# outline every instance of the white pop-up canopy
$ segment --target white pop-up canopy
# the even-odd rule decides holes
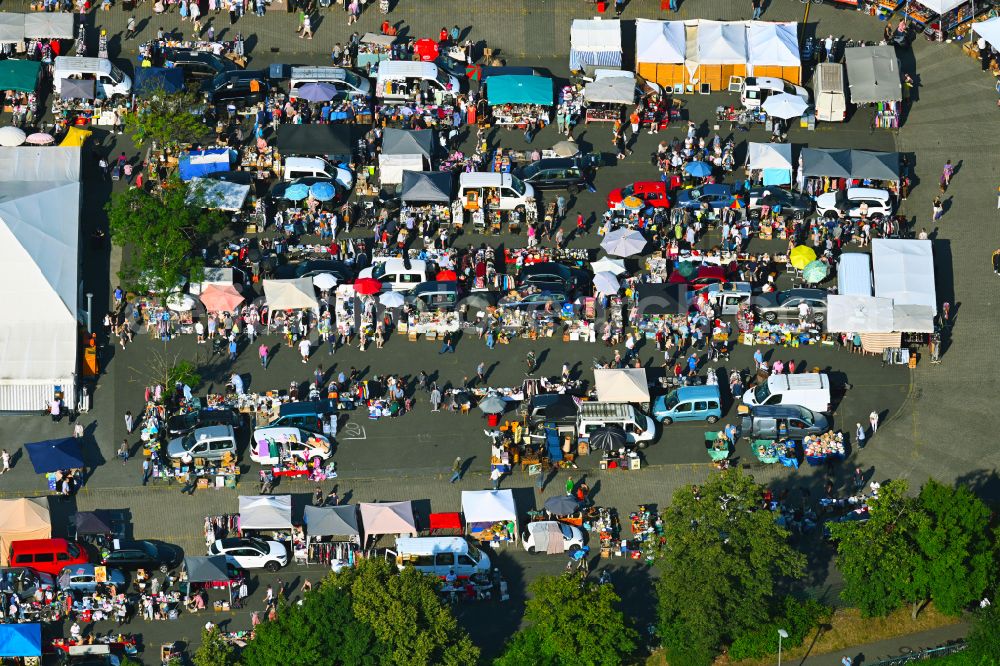
[[[461,495],[462,501],[462,510],[467,524],[474,523],[509,521],[517,522],[517,514],[512,489],[499,490],[463,491]]]
[[[751,169],[792,169],[792,145],[788,144],[749,142],[748,147],[747,167]]]
[[[985,21],[973,23],[970,29],[979,35],[987,41],[992,47],[997,48],[1000,44],[1000,17],[994,17]]]
[[[393,155],[379,154],[379,178],[381,184],[401,184],[403,180],[403,175],[404,171],[422,171],[425,167],[425,160],[423,156],[419,154]]]
[[[239,496],[240,530],[290,529],[292,525],[292,500],[291,495],[262,495],[258,496]]]
[[[685,59],[686,43],[684,22],[678,21],[662,21],[642,19],[636,19],[636,61],[641,63],[682,64]]]
[[[650,397],[645,368],[627,368],[623,369],[594,369],[595,383],[598,401],[605,402],[625,402],[646,403],[650,402]]]
[[[72,39],[76,37],[74,26],[75,13],[68,13],[36,12],[24,15],[24,39]]]
[[[620,67],[622,63],[622,46],[620,21],[596,19],[590,20],[576,18],[571,25],[570,70],[580,70],[586,65],[601,67]]]
[[[934,12],[940,15],[944,14],[969,1],[967,0],[920,0],[920,4]]]
[[[752,65],[764,65],[790,67],[800,66],[801,62],[797,36],[797,24],[793,22],[783,23],[752,21],[749,25],[747,32],[748,52],[748,62]]]
[[[75,405],[75,378],[77,365],[79,292],[80,148],[23,146],[0,148],[0,299],[5,305],[0,331],[0,411],[34,411],[53,398],[54,386],[60,386],[66,405]]]
[[[413,515],[412,503],[408,501],[402,502],[370,503],[360,503],[359,507],[364,533],[368,537],[390,534],[416,536],[418,532]]]
[[[304,277],[295,279],[287,279],[263,280],[263,287],[266,301],[271,310],[318,309],[318,304],[311,278]]]
[[[717,65],[734,64],[744,64],[748,61],[746,24],[742,22],[724,22],[702,20],[698,21],[697,64]]]
[[[875,296],[892,299],[895,305],[917,305],[929,308],[933,317],[937,312],[937,305],[932,244],[930,240],[906,239],[873,239],[871,245]]]
[[[830,295],[827,300],[827,330],[832,333],[887,333],[893,331],[893,305],[891,299],[859,295]]]

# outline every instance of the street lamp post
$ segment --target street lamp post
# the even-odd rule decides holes
[[[782,650],[782,639],[788,638],[789,635],[787,631],[783,629],[778,629],[779,642],[778,659],[778,666],[781,666]]]

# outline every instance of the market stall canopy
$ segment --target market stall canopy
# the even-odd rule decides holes
[[[893,331],[893,304],[891,299],[868,296],[842,295],[830,295],[827,300],[827,330],[832,333],[885,333]]]
[[[552,150],[558,157],[573,157],[581,152],[578,144],[572,140],[562,140],[553,145]]]
[[[934,12],[940,15],[944,14],[969,1],[967,0],[920,0],[920,4]]]
[[[569,65],[571,70],[581,70],[585,65],[605,67],[620,67],[622,63],[622,37],[620,20],[576,19],[571,23],[571,44]]]
[[[636,292],[638,315],[667,315],[686,314],[688,309],[686,284],[651,283],[638,285]]]
[[[846,48],[844,52],[850,96],[850,101],[855,104],[873,103],[888,101],[898,101],[902,99],[902,90],[898,63],[893,45],[876,45],[872,46]]]
[[[907,239],[872,239],[871,247],[875,296],[892,299],[895,305],[917,305],[929,307],[934,316],[937,312],[937,304],[932,243],[930,240]]]
[[[685,62],[686,44],[685,26],[682,21],[662,21],[643,19],[636,19],[636,61],[643,63],[670,64],[681,64]]]
[[[745,22],[723,22],[704,20],[698,20],[697,55],[699,64],[719,65],[728,64],[744,64],[748,61],[747,44],[747,31]]]
[[[359,42],[366,44],[372,44],[382,46],[387,48],[392,46],[398,38],[397,36],[378,34],[369,32],[364,34]]]
[[[461,496],[462,510],[467,524],[474,523],[510,521],[517,522],[517,513],[513,493],[509,488],[501,490],[462,491]]]
[[[482,400],[477,405],[482,412],[486,414],[501,414],[507,409],[507,403],[501,396],[493,394],[488,396]]]
[[[90,79],[88,80],[64,79],[62,83],[60,94],[60,99],[77,99],[90,100],[95,99],[95,80]]]
[[[894,304],[892,309],[893,331],[903,333],[931,333],[935,330],[934,322],[935,310],[925,305]]]
[[[236,289],[233,284],[225,285],[210,284],[201,291],[199,297],[209,313],[220,312],[234,312],[245,299]]]
[[[187,575],[187,583],[210,583],[228,581],[230,577],[225,555],[215,556],[185,556],[183,563],[183,567]]]
[[[429,163],[432,158],[435,150],[434,139],[434,131],[430,129],[418,130],[409,130],[393,128],[385,128],[383,135],[381,155],[422,155]]]
[[[851,178],[851,151],[846,149],[832,149],[802,148],[800,153],[803,175],[807,177]]]
[[[280,529],[290,529],[292,525],[292,495],[274,495],[244,496],[240,495],[239,502],[240,530]]]
[[[748,54],[748,64],[753,65],[796,67],[801,66],[801,61],[797,33],[797,24],[793,22],[784,23],[751,21],[747,30]]]
[[[0,43],[16,43],[23,42],[25,38],[25,14],[2,12],[0,15]]]
[[[580,502],[574,497],[570,495],[558,495],[546,499],[543,505],[544,509],[551,514],[559,516],[568,516],[573,514],[580,510]]]
[[[23,623],[19,624],[0,624],[0,658],[22,658],[33,657],[38,658],[42,657],[41,624],[37,623]]]
[[[747,168],[752,169],[778,169],[789,170],[793,169],[792,160],[792,145],[788,144],[749,142],[748,147]]]
[[[529,104],[547,106],[553,105],[553,80],[547,77],[541,76],[506,75],[493,77],[489,79],[487,94],[488,103],[493,106],[507,104]]]
[[[279,124],[276,135],[276,147],[283,156],[329,156],[349,161],[352,151],[352,130],[350,125],[342,123],[318,124]]]
[[[10,546],[13,541],[51,538],[51,519],[47,500],[43,498],[19,498],[15,499],[0,500],[0,565],[7,566]]]
[[[12,90],[20,92],[35,92],[39,81],[41,67],[41,63],[37,61],[7,59],[0,62],[0,90]],[[91,90],[93,89],[94,81],[89,81]]]
[[[48,440],[25,444],[25,449],[36,473],[41,474],[72,469],[80,469],[85,466],[80,449],[80,440],[70,437],[66,438]]]
[[[74,13],[36,12],[24,15],[24,39],[75,39],[77,35],[74,26]]]
[[[402,171],[402,186],[401,201],[407,202],[450,203],[452,199],[453,180],[451,172],[413,171]]]
[[[201,177],[220,172],[226,172],[230,171],[233,152],[228,148],[213,148],[186,152],[181,154],[178,165],[178,172],[181,180],[188,181],[196,177]]]
[[[34,411],[52,396],[54,385],[62,388],[66,405],[75,405],[75,380],[78,362],[78,272],[80,245],[80,147],[22,147],[0,149],[0,300],[7,305],[0,332],[0,410]]]
[[[596,103],[609,103],[632,104],[636,101],[637,92],[635,76],[615,77],[603,77],[587,84],[584,89],[584,97],[587,102]]]
[[[868,179],[884,181],[899,181],[900,168],[899,163],[899,154],[894,152],[887,152],[856,150],[850,150],[851,166],[851,177],[857,179]]]
[[[984,21],[973,23],[971,27],[972,31],[978,34],[990,44],[995,50],[1000,44],[1000,17],[994,17]]]
[[[647,403],[651,400],[645,368],[599,369],[594,370],[597,399],[601,402],[624,402]]]
[[[188,203],[193,204],[197,203],[202,208],[236,211],[241,210],[251,189],[251,185],[220,180],[212,178],[195,177],[191,179],[186,199]]]
[[[318,305],[311,279],[307,277],[293,279],[285,279],[263,280],[263,287],[266,301],[271,310],[318,309]]]
[[[113,530],[112,526],[113,520],[109,512],[97,510],[99,511],[85,511],[77,512],[74,517],[75,531],[77,535],[94,535],[111,534]]]
[[[133,87],[133,92],[138,95],[144,95],[149,96],[162,93],[170,94],[179,92],[184,89],[184,70],[178,67],[165,68],[157,67],[141,67],[135,69],[135,79]]]
[[[420,154],[409,154],[395,155],[383,153],[379,155],[378,165],[379,171],[379,180],[381,184],[400,185],[403,181],[403,174],[408,171],[422,171],[427,165],[424,156]]]
[[[307,505],[304,509],[304,515],[303,519],[310,537],[326,536],[355,537],[360,537],[357,507],[356,505],[346,505],[322,507]]]
[[[397,534],[405,534],[416,536],[418,532],[413,515],[412,504],[409,500],[404,502],[364,503],[359,503],[362,525],[366,536],[373,536]]]

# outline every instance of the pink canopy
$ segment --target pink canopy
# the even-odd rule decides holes
[[[245,299],[236,289],[234,285],[217,285],[214,284],[206,286],[200,295],[201,300],[205,306],[208,312],[233,312]]]
[[[359,505],[364,531],[367,536],[375,536],[389,534],[406,534],[416,536],[417,532],[413,514],[411,501],[402,502],[370,503],[360,503]]]

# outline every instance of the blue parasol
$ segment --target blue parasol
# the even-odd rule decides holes
[[[304,184],[298,183],[288,187],[283,195],[285,199],[292,201],[299,201],[305,199],[309,194],[309,187]]]
[[[712,172],[712,168],[708,163],[701,161],[693,161],[685,164],[685,172],[691,176],[701,178],[709,176]]]
[[[309,194],[315,199],[322,202],[332,200],[336,194],[334,186],[330,183],[321,181],[313,184],[309,189]]]

